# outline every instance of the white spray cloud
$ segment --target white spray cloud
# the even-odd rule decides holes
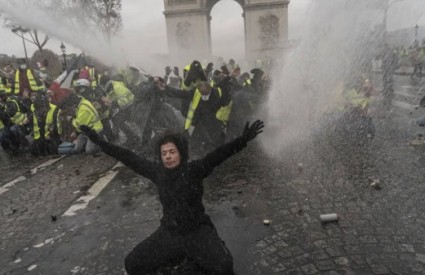
[[[64,18],[60,14],[56,14],[50,11],[43,10],[36,2],[24,1],[0,0],[0,10],[6,17],[11,19],[15,23],[29,28],[38,30],[61,41],[63,41],[84,52],[101,60],[106,64],[115,65],[124,65],[127,59],[123,52],[123,48],[118,39],[107,42],[99,32],[91,31],[83,25],[79,25]]]
[[[296,143],[309,135],[312,128],[318,122],[320,115],[331,109],[333,92],[344,85],[352,78],[356,78],[361,73],[358,69],[363,57],[371,59],[375,52],[377,34],[370,39],[375,26],[378,11],[366,1],[336,0],[329,0],[323,1],[311,0],[306,7],[306,15],[304,24],[299,30],[299,37],[298,46],[289,51],[285,56],[280,70],[273,77],[274,81],[269,101],[269,118],[270,130],[265,139],[266,149],[275,154]]]

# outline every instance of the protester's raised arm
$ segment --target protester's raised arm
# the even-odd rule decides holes
[[[139,174],[149,179],[153,180],[155,176],[155,166],[154,162],[150,161],[145,158],[140,156],[125,148],[112,144],[101,139],[97,133],[92,129],[85,125],[80,126],[80,131],[86,135],[93,143],[97,144],[101,148],[103,152],[113,157]]]
[[[203,167],[206,172],[204,176],[208,176],[214,168],[223,162],[228,158],[233,155],[239,152],[246,147],[248,142],[252,140],[259,134],[263,132],[264,125],[263,121],[258,120],[251,124],[247,121],[242,135],[234,140],[219,147],[204,157],[201,161]]]

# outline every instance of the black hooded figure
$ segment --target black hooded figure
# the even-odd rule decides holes
[[[208,79],[206,74],[200,62],[196,60],[195,60],[190,64],[188,72],[184,72],[183,81],[184,86],[184,90],[189,90],[193,88],[201,81],[207,81]],[[189,99],[182,99],[181,106],[181,114],[185,117],[186,117],[188,112],[191,100]]]
[[[250,125],[247,121],[243,134],[239,137],[213,151],[200,160],[189,161],[188,142],[183,134],[166,134],[158,140],[156,149],[161,161],[151,161],[135,154],[131,151],[104,141],[89,127],[83,126],[79,129],[83,132],[107,154],[115,158],[139,174],[151,180],[157,187],[160,201],[163,207],[163,216],[158,229],[151,235],[136,246],[125,259],[125,270],[131,275],[151,273],[161,268],[173,266],[187,260],[193,263],[206,274],[228,275],[233,274],[233,260],[230,252],[218,235],[216,230],[205,210],[202,202],[203,192],[203,179],[212,173],[215,167],[247,146],[248,142],[254,139],[262,130],[265,124],[259,120]]]

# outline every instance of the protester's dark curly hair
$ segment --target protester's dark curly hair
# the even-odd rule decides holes
[[[157,157],[158,155],[160,160],[161,158],[161,146],[167,143],[171,143],[175,144],[180,153],[181,161],[184,162],[188,161],[189,157],[189,149],[188,140],[185,135],[181,133],[167,132],[166,132],[158,139],[156,149]]]

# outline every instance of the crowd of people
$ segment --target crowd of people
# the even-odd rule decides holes
[[[248,120],[254,115],[256,108],[267,100],[267,92],[270,86],[270,79],[262,68],[255,68],[243,74],[234,59],[218,64],[217,69],[212,62],[203,65],[195,59],[181,70],[177,66],[165,68],[165,76],[155,77],[146,74],[136,67],[100,69],[83,60],[73,68],[66,70],[54,80],[34,69],[28,67],[27,60],[18,58],[16,65],[10,62],[4,63],[1,72],[0,95],[0,142],[3,149],[10,154],[29,150],[35,157],[63,153],[94,153],[100,149],[80,130],[81,125],[86,125],[108,141],[144,151],[155,136],[166,129],[181,130],[190,140],[191,148],[200,155],[223,144],[226,140],[236,137],[242,130],[240,122]]]
[[[234,59],[217,63],[192,61],[182,68],[175,66],[166,66],[164,76],[150,76],[135,67],[100,69],[86,62],[64,71],[54,81],[46,75],[29,68],[26,59],[18,59],[17,64],[5,63],[1,72],[0,95],[0,145],[9,155],[28,150],[35,156],[87,153],[93,153],[101,150],[156,184],[163,209],[163,215],[159,228],[151,235],[136,246],[125,259],[125,269],[130,274],[147,274],[164,266],[178,264],[188,258],[208,274],[233,274],[233,260],[230,252],[218,235],[202,203],[203,189],[202,181],[221,163],[244,148],[263,131],[264,123],[258,120],[251,124],[259,109],[266,104],[271,84],[271,80],[265,69],[258,65],[244,73]],[[337,111],[344,114],[343,126],[354,120],[364,122],[360,127],[366,129],[365,136],[374,138],[374,129],[368,114],[371,97],[377,93],[368,77],[354,77],[337,88],[335,94]],[[384,93],[392,90],[392,76],[399,63],[396,52],[388,48],[383,59],[383,70]],[[189,161],[189,151],[197,157],[197,161]],[[421,77],[421,68],[415,68],[414,75],[418,70]],[[150,156],[161,161],[153,161]],[[354,127],[346,127],[347,131]]]
[[[136,246],[125,259],[125,268],[128,274],[144,274],[189,260],[206,274],[233,274],[233,261],[231,253],[220,238],[203,205],[203,181],[214,169],[228,158],[245,148],[247,144],[263,131],[264,123],[258,119],[254,123],[245,122],[253,119],[257,107],[266,101],[270,80],[261,68],[254,68],[249,72],[241,74],[241,68],[232,60],[215,70],[212,62],[204,66],[197,59],[184,67],[181,76],[178,67],[166,67],[164,77],[155,77],[142,74],[135,66],[124,70],[110,69],[98,73],[93,65],[85,64],[77,69],[64,71],[59,77],[50,83],[26,66],[26,60],[19,60],[17,69],[10,63],[5,64],[0,89],[0,140],[2,148],[11,154],[28,148],[34,156],[60,153],[63,142],[74,144],[67,153],[91,153],[101,150],[156,184],[163,209],[161,224],[155,232]],[[198,157],[196,161],[189,161],[189,144]],[[165,113],[183,118],[182,123],[177,119],[169,119]],[[149,158],[147,148],[154,148],[154,159]],[[125,136],[126,142],[120,145],[120,131]],[[69,88],[61,84],[71,82]],[[176,132],[167,132],[174,127]],[[141,152],[135,152],[134,148],[139,148]],[[156,146],[150,145],[151,140]]]

